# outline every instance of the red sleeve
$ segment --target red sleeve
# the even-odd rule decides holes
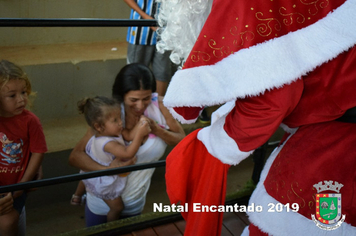
[[[240,150],[245,152],[253,150],[264,144],[274,133],[287,115],[290,114],[298,103],[302,94],[303,88],[303,80],[300,79],[289,85],[285,85],[281,88],[265,92],[263,95],[236,100],[235,107],[228,115],[224,126],[225,131],[237,144]]]
[[[29,123],[29,134],[30,148],[30,152],[33,153],[43,153],[47,152],[47,147],[44,132],[43,134],[43,129],[39,119],[37,116],[33,115],[30,120]]]

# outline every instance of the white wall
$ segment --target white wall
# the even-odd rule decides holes
[[[0,17],[3,18],[93,18],[116,19],[129,19],[130,9],[123,0],[0,0]],[[94,27],[32,27],[1,27],[0,46],[33,45],[68,43],[89,42],[104,41],[125,40],[127,28],[125,27]]]

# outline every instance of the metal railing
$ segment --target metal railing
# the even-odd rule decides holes
[[[139,164],[105,170],[88,172],[50,178],[39,180],[30,181],[22,183],[13,184],[13,185],[0,186],[0,193],[11,192],[19,190],[23,190],[65,183],[70,182],[79,181],[83,179],[87,179],[107,175],[114,175],[122,173],[136,171],[150,168],[163,167],[167,164],[165,160],[161,160],[155,162]],[[256,149],[253,155],[255,166],[252,176],[253,182],[257,183],[263,166],[267,149],[276,147],[280,141],[276,141],[274,142],[270,142]]]
[[[22,183],[13,184],[13,185],[0,186],[0,193],[11,192],[19,190],[23,190],[59,184],[70,182],[79,181],[79,180],[92,178],[107,175],[113,175],[145,169],[165,166],[165,159],[160,161],[155,162],[140,164],[134,164],[136,165],[122,167],[99,171],[93,171],[85,173],[81,173],[69,175],[50,178],[39,180],[30,181]]]
[[[157,26],[157,20],[141,20],[119,19],[109,19],[87,18],[77,18],[59,19],[27,18],[0,18],[0,27],[118,27],[141,26]]]

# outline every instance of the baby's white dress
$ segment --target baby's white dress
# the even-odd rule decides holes
[[[127,177],[121,177],[117,175],[113,175],[111,176],[102,176],[83,180],[86,187],[86,192],[90,193],[99,198],[104,199],[111,200],[121,196],[124,189],[127,181]],[[104,136],[98,137],[93,136],[88,142],[86,146],[86,153],[95,161],[100,164],[104,166],[109,166],[113,159],[116,157],[110,153],[104,151],[104,147],[108,142],[113,141],[118,142],[125,146],[124,140],[121,135],[118,137],[108,137]]]

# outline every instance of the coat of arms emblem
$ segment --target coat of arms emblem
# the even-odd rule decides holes
[[[324,230],[334,230],[340,227],[342,223],[343,223],[345,219],[345,215],[341,215],[341,195],[340,190],[344,185],[337,182],[333,183],[333,181],[324,181],[324,184],[321,182],[312,186],[317,190],[316,199],[316,215],[312,214],[311,216],[316,225],[320,228]],[[325,191],[330,192],[328,193],[321,193]],[[337,193],[330,193],[332,191]]]

